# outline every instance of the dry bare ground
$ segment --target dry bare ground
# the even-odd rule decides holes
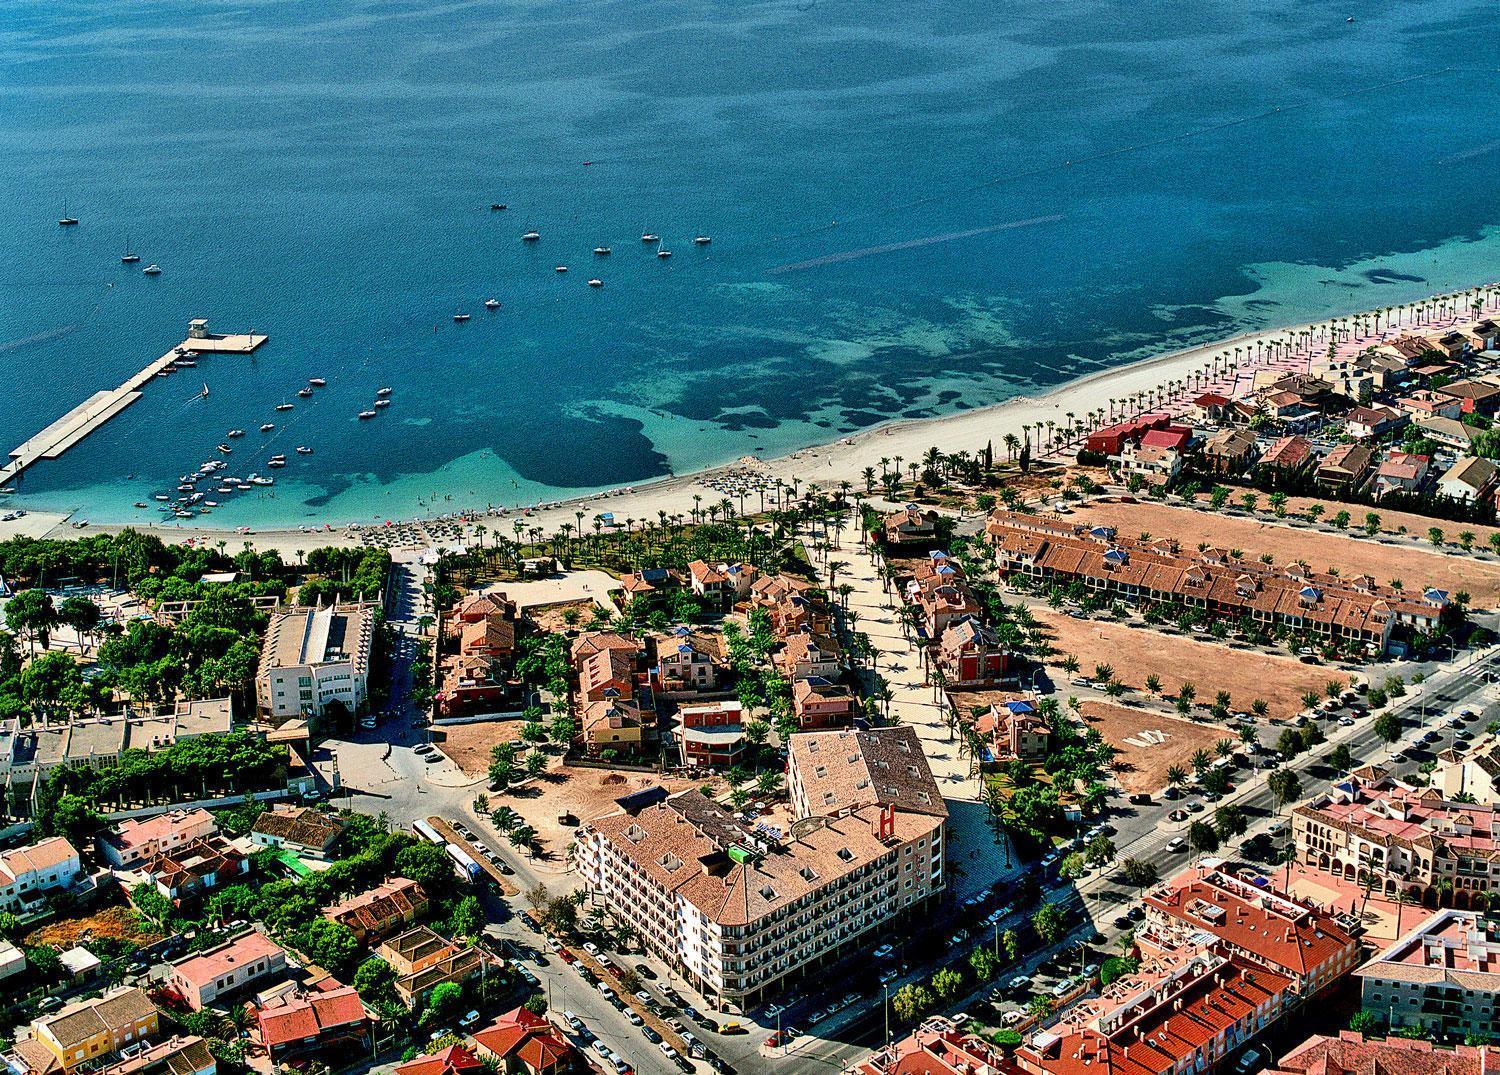
[[[433,729],[435,739],[441,737],[439,744],[443,752],[468,775],[472,777],[483,775],[488,771],[492,747],[503,742],[520,743],[521,719],[512,719],[459,725],[440,726]]]
[[[64,950],[75,946],[88,937],[117,939],[139,945],[146,945],[162,939],[162,934],[140,921],[132,908],[122,905],[115,905],[101,910],[89,916],[62,920],[49,923],[35,930],[24,939],[24,944],[31,946],[49,945]]]
[[[1309,690],[1321,693],[1325,682],[1348,675],[1328,666],[1305,666],[1292,657],[1269,656],[1255,651],[1233,649],[1222,643],[1168,634],[1149,628],[1134,629],[1113,621],[1072,618],[1044,607],[1035,611],[1037,620],[1050,630],[1056,652],[1053,663],[1070,652],[1080,663],[1080,674],[1091,675],[1097,664],[1110,664],[1116,680],[1144,693],[1147,674],[1156,673],[1164,691],[1174,696],[1184,682],[1193,684],[1198,702],[1209,704],[1220,689],[1231,694],[1231,708],[1247,712],[1256,697],[1268,702],[1268,716],[1276,720],[1294,717],[1302,708],[1301,695]]]
[[[1248,560],[1269,552],[1278,565],[1303,560],[1316,571],[1335,566],[1344,577],[1367,573],[1383,584],[1399,578],[1409,593],[1431,586],[1470,592],[1475,607],[1492,608],[1500,603],[1500,564],[1411,547],[1386,545],[1373,540],[1293,529],[1286,525],[1222,513],[1201,512],[1160,503],[1092,503],[1078,506],[1071,520],[1091,524],[1102,523],[1116,527],[1121,535],[1134,537],[1143,532],[1177,539],[1186,550],[1195,550],[1201,542],[1225,549],[1240,549]],[[1457,524],[1441,523],[1447,533],[1456,534],[1460,528]]]
[[[1189,772],[1192,755],[1201,749],[1211,753],[1218,740],[1233,737],[1222,726],[1202,725],[1161,713],[1091,701],[1082,703],[1080,711],[1089,727],[1098,729],[1106,741],[1119,750],[1114,766],[1117,781],[1128,792],[1154,792],[1167,785],[1167,769],[1175,764]]]

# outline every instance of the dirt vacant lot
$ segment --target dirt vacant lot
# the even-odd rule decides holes
[[[1185,550],[1196,550],[1200,542],[1226,549],[1241,549],[1248,560],[1269,552],[1278,565],[1302,560],[1319,572],[1335,566],[1344,577],[1367,573],[1383,584],[1399,578],[1408,592],[1418,592],[1427,586],[1469,591],[1476,608],[1493,608],[1500,603],[1500,565],[1418,548],[1384,545],[1373,540],[1304,531],[1247,517],[1196,511],[1162,503],[1098,503],[1079,506],[1069,521],[1113,525],[1122,536],[1134,537],[1143,532],[1177,539]],[[1444,523],[1445,531],[1456,534],[1460,526]]]
[[[485,775],[489,769],[492,747],[503,742],[515,742],[521,748],[520,735],[524,723],[519,719],[512,719],[433,727],[434,737],[442,751],[470,777]]]
[[[75,946],[88,937],[114,939],[138,945],[150,944],[162,939],[162,934],[140,921],[134,910],[125,905],[116,905],[102,909],[87,917],[60,920],[40,927],[25,938],[24,943],[29,946],[49,945],[64,950]]]
[[[1321,693],[1325,682],[1348,675],[1330,666],[1305,666],[1292,657],[1268,656],[1257,651],[1233,649],[1224,644],[1164,633],[1150,628],[1131,628],[1119,622],[1073,618],[1045,608],[1035,610],[1036,619],[1050,630],[1057,653],[1053,662],[1070,653],[1080,662],[1080,675],[1091,675],[1096,664],[1110,664],[1119,682],[1144,693],[1146,675],[1156,673],[1164,691],[1174,695],[1184,682],[1193,684],[1199,704],[1211,703],[1219,690],[1230,691],[1232,709],[1246,712],[1255,698],[1266,700],[1271,719],[1293,718],[1303,708],[1300,695],[1310,690]],[[1066,694],[1066,679],[1058,672],[1059,693]]]
[[[569,813],[580,820],[590,820],[617,809],[615,799],[659,784],[673,794],[705,783],[665,777],[656,774],[561,766],[550,770],[546,777],[514,795],[491,796],[491,806],[509,805],[538,831],[538,846],[555,861],[560,861],[576,830],[558,820],[563,815]]]
[[[1223,727],[1198,724],[1160,713],[1090,701],[1082,703],[1081,714],[1089,726],[1098,729],[1106,741],[1120,751],[1115,760],[1115,774],[1122,788],[1129,793],[1155,792],[1167,785],[1167,769],[1176,764],[1189,772],[1192,755],[1200,749],[1212,752],[1219,739],[1232,738]]]

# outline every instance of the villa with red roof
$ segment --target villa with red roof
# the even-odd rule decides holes
[[[581,1066],[578,1054],[566,1037],[550,1022],[524,1008],[516,1008],[500,1017],[494,1024],[472,1035],[478,1057],[494,1060],[505,1075],[552,1075],[572,1071]],[[438,1073],[418,1073],[418,1075],[438,1075]]]
[[[484,1063],[463,1045],[454,1044],[436,1053],[418,1057],[395,1067],[395,1075],[482,1075],[487,1070]]]
[[[1340,1031],[1337,1036],[1314,1035],[1286,1054],[1263,1075],[1500,1075],[1500,1051],[1467,1045],[1441,1046],[1429,1041],[1393,1037],[1385,1039],[1368,1038],[1355,1031]]]
[[[325,1050],[360,1051],[369,1049],[370,1019],[356,991],[351,987],[336,985],[331,988],[304,995],[287,997],[257,1010],[256,1021],[261,1042],[273,1064],[305,1060]]]

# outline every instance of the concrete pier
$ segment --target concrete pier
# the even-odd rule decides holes
[[[149,364],[115,388],[99,391],[11,451],[9,462],[0,467],[0,487],[5,485],[38,460],[59,457],[141,397],[143,387],[180,357],[219,353],[247,355],[266,342],[268,336],[251,334],[212,334],[207,331],[206,321],[196,320],[190,323],[188,338]]]

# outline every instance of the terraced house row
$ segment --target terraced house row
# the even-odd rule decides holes
[[[1216,619],[1237,620],[1246,618],[1269,629],[1277,627],[1362,644],[1379,653],[1388,650],[1399,627],[1417,633],[1433,632],[1451,603],[1447,591],[1430,588],[1417,595],[1377,583],[1371,576],[1342,577],[1316,572],[1295,563],[1280,568],[1234,557],[1220,548],[1188,553],[1172,540],[1140,541],[1120,538],[1112,528],[1070,525],[1063,520],[998,510],[989,517],[986,531],[1002,575],[1020,575],[1045,583],[1070,584],[1079,580],[1094,592],[1130,603],[1152,602],[1203,610]]]

